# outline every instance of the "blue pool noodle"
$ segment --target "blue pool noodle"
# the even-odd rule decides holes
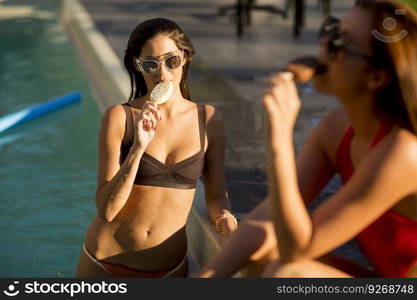
[[[68,94],[28,108],[22,110],[5,116],[0,118],[0,133],[1,133],[11,128],[32,120],[49,113],[57,110],[66,106],[81,101],[81,96],[80,92],[73,92]]]

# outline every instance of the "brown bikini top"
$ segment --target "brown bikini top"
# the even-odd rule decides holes
[[[145,152],[144,152],[139,164],[138,170],[135,179],[134,184],[139,185],[156,186],[181,189],[195,189],[198,178],[202,175],[204,164],[205,127],[205,110],[203,105],[198,105],[198,117],[200,142],[201,147],[199,152],[175,164],[166,164],[162,162]],[[121,164],[125,160],[133,143],[133,138],[127,144],[122,143],[121,150]],[[126,115],[126,125],[128,118],[131,119],[131,123],[133,124],[133,112],[131,108],[125,107],[132,112]],[[125,103],[126,106],[132,106],[128,103]]]

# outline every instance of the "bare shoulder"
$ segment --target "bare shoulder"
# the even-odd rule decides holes
[[[413,133],[408,130],[401,128],[394,134],[396,140],[400,146],[406,147],[408,148],[409,147],[413,150],[415,151],[417,146],[417,138],[416,134]]]
[[[124,107],[120,104],[116,104],[108,108],[103,115],[102,120],[101,127],[101,131],[107,131],[107,134],[115,135],[121,137],[123,137],[125,129],[126,117],[126,113]]]
[[[392,159],[405,164],[416,170],[416,176],[417,174],[417,136],[411,132],[405,129],[397,128],[390,134],[386,140],[381,143],[381,147],[380,151],[378,151],[380,155],[386,158],[387,156],[392,158]]]
[[[206,117],[206,121],[209,123],[210,122],[223,122],[223,116],[221,112],[218,109],[211,105],[206,105],[208,104],[204,105]]]
[[[225,134],[224,129],[224,122],[222,113],[218,109],[211,105],[204,105],[206,121],[206,128],[207,132],[208,144],[211,145],[215,144],[222,148],[224,147]]]
[[[345,111],[341,108],[340,108],[333,111],[324,117],[315,127],[310,134],[317,142],[326,154],[331,160],[335,160],[336,153],[343,136],[347,129],[350,123],[350,121]]]
[[[125,109],[124,109],[122,104],[117,104],[110,106],[105,112],[102,118],[111,121],[116,121],[121,118],[125,119],[126,117]]]
[[[417,138],[414,134],[407,130],[396,127],[385,138],[372,149],[357,166],[354,177],[357,173],[357,182],[364,182],[369,190],[371,185],[378,193],[396,193],[396,200],[401,199],[410,194],[417,192],[417,182],[415,179],[417,176]]]
[[[389,186],[388,182],[399,182],[402,188],[406,189],[407,187],[413,190],[413,192],[417,191],[417,182],[415,179],[417,176],[417,138],[414,134],[407,130],[399,128],[394,128],[373,150],[369,152],[363,162],[359,163],[358,169],[358,173],[362,172],[365,174],[369,173],[370,177],[385,180],[384,186]]]
[[[204,105],[206,119],[207,129],[209,133],[212,132],[222,131],[224,126],[224,121],[222,113],[216,108],[214,106],[210,105]]]

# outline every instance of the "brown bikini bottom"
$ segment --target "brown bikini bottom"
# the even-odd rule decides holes
[[[173,269],[169,270],[157,271],[142,271],[130,268],[129,267],[106,262],[97,260],[87,249],[84,243],[83,248],[84,253],[96,264],[112,277],[119,278],[139,277],[148,278],[159,278],[168,277],[181,268],[187,263],[187,257],[185,256],[183,260]]]

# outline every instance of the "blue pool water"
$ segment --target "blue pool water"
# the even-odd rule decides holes
[[[95,211],[94,207],[97,155],[97,136],[100,114],[84,71],[57,17],[60,1],[52,0],[15,0],[0,2],[0,34],[1,38],[0,57],[0,116],[10,113],[73,91],[80,91],[83,96],[83,101],[6,132],[0,135],[0,277],[68,277],[73,276],[85,230]]]

